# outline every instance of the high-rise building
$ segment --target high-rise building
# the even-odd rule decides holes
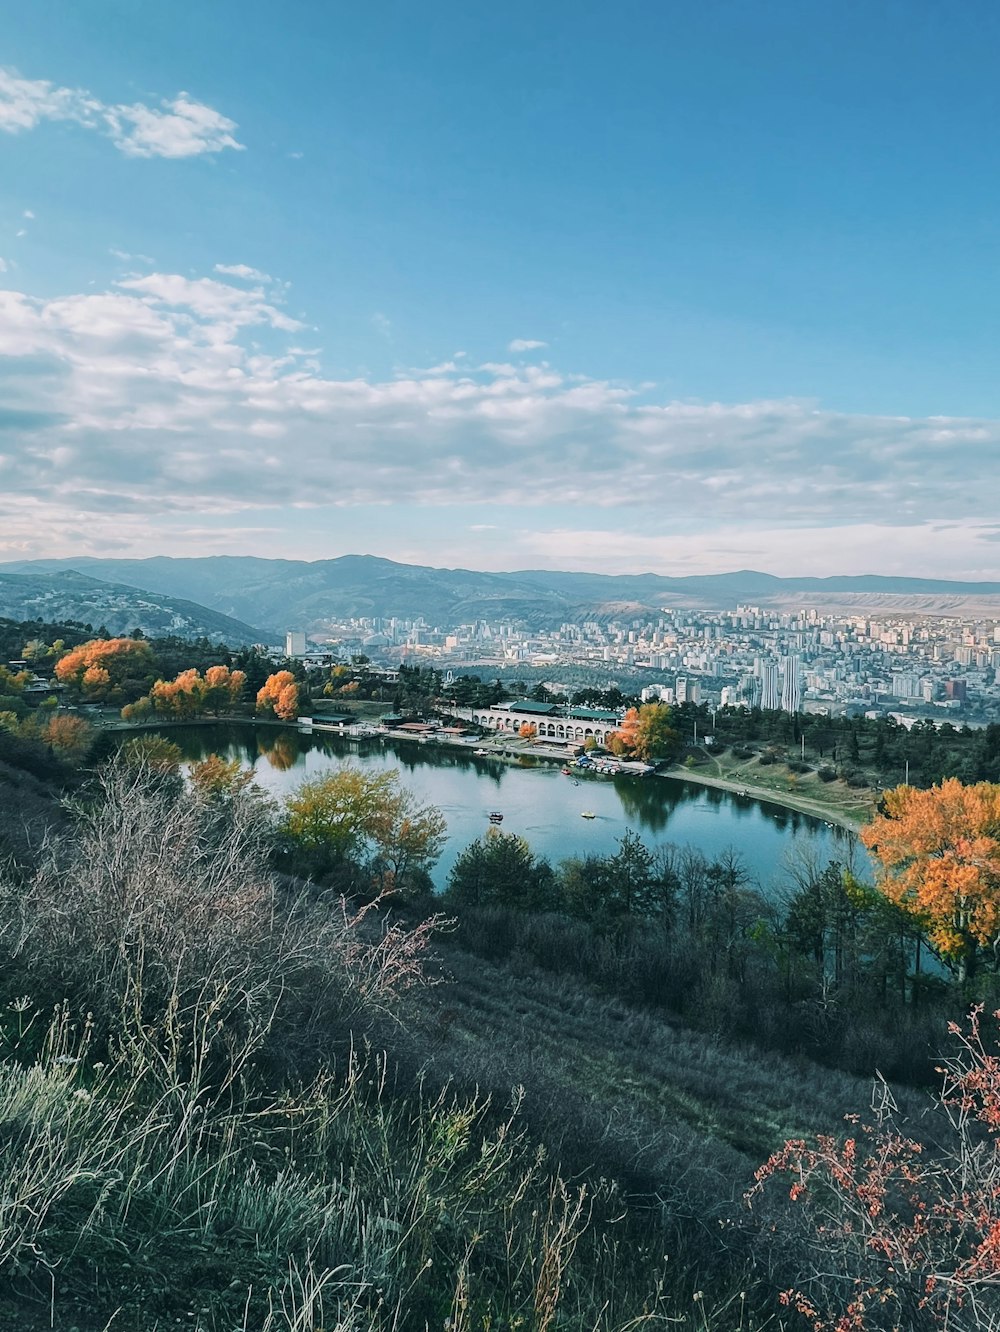
[[[778,664],[774,662],[761,660],[758,671],[761,684],[760,707],[764,710],[777,710],[781,705],[779,686]]]
[[[799,657],[795,655],[789,655],[783,659],[781,699],[781,707],[783,711],[795,713],[801,710],[801,666]]]
[[[286,631],[285,650],[286,657],[300,657],[305,655],[306,651],[306,636],[304,632],[300,631]]]
[[[890,676],[890,688],[894,696],[900,699],[915,699],[920,697],[920,678],[913,672],[893,672]]]

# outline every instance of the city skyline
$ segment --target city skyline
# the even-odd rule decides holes
[[[804,576],[875,573],[986,581],[1000,579],[1000,390],[994,308],[1000,295],[990,74],[1000,51],[1000,17],[985,4],[948,12],[924,2],[871,8],[783,2],[755,8],[626,5],[610,26],[601,7],[562,4],[487,14],[445,0],[429,14],[391,3],[374,13],[337,4],[283,20],[269,3],[156,6],[110,18],[94,1],[50,0],[10,18],[0,77],[0,561],[84,555],[257,554],[318,560],[358,550],[429,566],[698,574],[746,568]]]

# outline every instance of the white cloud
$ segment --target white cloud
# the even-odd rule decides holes
[[[269,284],[272,280],[269,275],[244,264],[229,265],[221,264],[214,264],[214,271],[223,275],[232,276],[250,281],[255,281]]]
[[[70,122],[105,135],[127,156],[181,158],[228,149],[244,149],[234,136],[237,124],[217,111],[183,92],[155,107],[141,103],[112,105],[104,103],[85,90],[58,87],[47,81],[23,79],[12,69],[0,69],[0,132],[17,133],[35,128],[44,121]]]
[[[478,531],[462,560],[470,560],[493,526],[505,529],[497,561],[655,568],[697,556],[717,568],[751,565],[821,571],[895,568],[996,570],[1000,561],[993,502],[1000,489],[1000,421],[983,419],[853,416],[790,400],[739,403],[653,402],[630,386],[559,372],[547,366],[494,363],[467,369],[455,361],[385,379],[327,377],[310,349],[282,336],[299,328],[260,286],[153,272],[124,279],[107,291],[45,299],[0,290],[0,530],[10,543],[87,530],[90,540],[151,542],[170,515],[212,515],[223,525],[249,510],[386,505],[385,544],[403,531],[401,515],[412,506],[440,506],[443,515],[461,509],[460,531]]]
[[[34,220],[35,218],[35,213],[31,210],[24,210],[22,215],[25,219]]]
[[[248,289],[206,278],[190,279],[174,274],[153,273],[145,276],[125,279],[116,284],[119,288],[140,293],[154,303],[189,310],[202,319],[213,321],[229,338],[237,328],[265,323],[276,329],[289,332],[300,330],[304,325],[276,308],[259,288]]]
[[[508,350],[513,353],[519,353],[544,348],[548,346],[547,342],[537,340],[525,339],[514,339],[508,345]]]
[[[123,262],[137,262],[146,265],[153,265],[156,260],[152,257],[144,254],[127,252],[117,248],[112,247],[109,252],[113,257],[117,258]]]

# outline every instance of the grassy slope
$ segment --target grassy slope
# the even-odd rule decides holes
[[[430,1067],[502,1096],[519,1084],[527,1088],[526,1111],[546,1136],[565,1152],[568,1169],[587,1164],[630,1177],[634,1186],[688,1199],[692,1215],[717,1215],[742,1194],[755,1167],[787,1137],[839,1129],[844,1113],[869,1106],[871,1082],[800,1060],[729,1044],[600,994],[580,983],[546,975],[527,966],[504,968],[462,951],[460,930],[439,949],[445,984],[427,990],[418,1000],[417,1048]]]
[[[751,796],[780,803],[855,830],[870,821],[878,794],[870,788],[851,788],[842,779],[825,783],[813,772],[802,774],[792,773],[783,762],[761,766],[756,755],[749,759],[737,759],[728,751],[717,756],[698,750],[695,766],[689,768],[679,764],[670,769],[667,775],[736,791],[747,791]]]

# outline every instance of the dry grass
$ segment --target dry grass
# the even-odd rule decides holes
[[[553,1151],[535,1145],[546,1122],[537,1105],[549,1086],[566,1090],[574,1073],[558,1050],[554,1012],[545,1044],[523,1052],[553,1065],[550,1081],[504,1064],[477,1091],[468,1078],[499,1029],[465,1027],[464,1049],[478,1049],[459,1083],[462,1049],[411,1077],[401,1027],[385,1027],[400,1051],[391,1058],[353,1040],[417,974],[426,931],[382,930],[336,903],[286,890],[266,872],[259,808],[199,801],[148,773],[114,767],[74,814],[76,835],[51,839],[34,874],[7,874],[0,902],[0,950],[7,989],[0,1080],[0,1325],[152,1329],[390,1332],[431,1327],[618,1330],[657,1325],[717,1331],[758,1326],[740,1293],[743,1258],[704,1244],[678,1248],[666,1170],[661,1200],[628,1198],[610,1178],[619,1152],[615,1124],[605,1127],[606,1152],[565,1176],[557,1165],[591,1134],[580,1100],[562,1102],[570,1125],[552,1133]],[[712,1178],[719,1184],[734,1153],[723,1147]],[[693,1151],[698,1135],[681,1126],[680,1139]],[[507,1026],[504,1041],[518,1041],[518,1020]],[[566,1008],[566,1030],[586,1018]],[[512,1096],[511,1073],[526,1089]],[[522,1017],[542,1028],[533,1007]]]

